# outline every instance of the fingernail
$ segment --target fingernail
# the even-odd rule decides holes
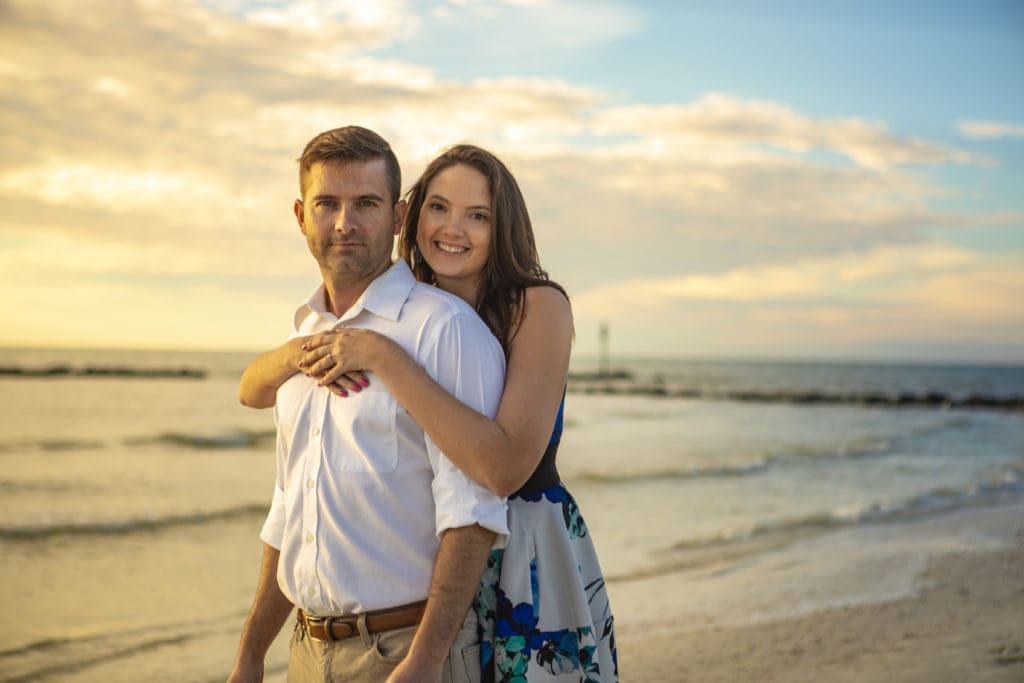
[[[369,379],[364,377],[360,379],[360,383],[365,387],[369,387],[370,383]]]
[[[353,391],[359,392],[363,389],[362,388],[361,386],[357,384],[353,384],[351,387]]]
[[[302,350],[308,350],[308,344],[303,344],[301,347]]]
[[[300,368],[304,368],[305,367],[304,362],[305,361],[301,361],[298,363],[298,367]]]
[[[337,394],[342,397],[348,397],[348,393],[346,390],[342,389],[338,389]]]

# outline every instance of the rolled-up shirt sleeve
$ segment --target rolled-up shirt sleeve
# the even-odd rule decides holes
[[[282,547],[285,525],[285,493],[276,482],[275,484],[271,506],[260,534],[261,539],[268,545],[278,550]]]
[[[496,415],[504,385],[505,359],[497,340],[474,313],[455,315],[441,330],[434,348],[430,350],[426,365],[434,378],[454,396],[466,405],[491,418]],[[499,497],[461,472],[440,450],[428,436],[424,435],[433,473],[432,490],[434,496],[436,533],[439,537],[448,529],[477,524],[496,533],[495,547],[504,547],[509,537],[506,498]]]
[[[284,479],[283,464],[285,458],[283,438],[280,428],[280,420],[276,403],[273,410],[275,424],[278,428],[276,445],[277,451],[276,461],[277,465],[277,472],[270,509],[260,534],[261,539],[268,545],[278,550],[282,547],[286,519],[285,494],[281,483]]]

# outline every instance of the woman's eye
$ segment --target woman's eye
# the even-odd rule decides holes
[[[471,213],[471,218],[476,221],[489,221],[489,215],[484,213],[477,212],[472,214]]]

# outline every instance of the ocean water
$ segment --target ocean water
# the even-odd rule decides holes
[[[827,581],[845,550],[835,544],[836,531],[852,531],[883,546],[901,523],[927,523],[953,513],[1024,502],[1024,368],[757,362],[647,361],[622,362],[635,379],[611,384],[574,383],[567,398],[567,419],[558,468],[577,499],[598,547],[617,613],[649,627],[669,617],[645,606],[643,587],[656,580],[724,574],[763,562],[767,573],[769,553],[817,544],[818,561],[786,572],[803,584],[801,610],[839,601],[882,599],[907,590],[906,574],[838,589]],[[227,674],[253,591],[262,547],[258,535],[274,483],[274,438],[271,412],[243,409],[236,401],[237,378],[251,355],[1,349],[0,368],[30,370],[64,368],[49,375],[0,374],[0,603],[0,681],[218,681]],[[287,657],[282,636],[268,659],[268,680],[279,680]],[[793,600],[762,596],[757,608],[763,614],[792,612]],[[124,376],[180,367],[197,370],[201,377]],[[712,618],[720,597],[707,592],[690,600]],[[971,397],[990,399],[984,408],[966,407]],[[878,555],[876,565],[895,562],[894,555]],[[128,370],[103,375],[96,368]]]

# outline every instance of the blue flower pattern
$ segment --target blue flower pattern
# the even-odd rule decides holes
[[[496,550],[491,553],[475,604],[481,627],[481,659],[484,681],[499,681],[505,683],[527,683],[533,666],[543,678],[577,672],[580,683],[599,683],[617,680],[617,656],[614,637],[613,619],[606,607],[603,622],[572,625],[556,630],[540,630],[539,625],[539,590],[536,557],[531,558],[529,565],[532,601],[513,604],[500,584],[504,551]],[[572,540],[588,536],[587,527],[573,498],[561,484],[544,490],[514,495],[510,500],[518,497],[527,502],[539,503],[543,500],[560,507],[567,534]],[[591,604],[607,600],[603,578],[599,575],[583,587]],[[596,653],[599,647],[609,648],[614,671],[602,672]],[[594,632],[595,625],[602,631],[598,636]]]

